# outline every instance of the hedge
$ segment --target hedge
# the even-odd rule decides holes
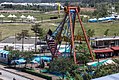
[[[27,69],[23,69],[22,71],[36,76],[49,80],[52,80],[52,77],[50,76],[48,76],[44,74],[35,72],[32,70]]]

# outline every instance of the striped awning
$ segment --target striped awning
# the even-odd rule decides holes
[[[0,53],[7,54],[5,55],[9,54],[9,51],[4,50],[0,50]]]

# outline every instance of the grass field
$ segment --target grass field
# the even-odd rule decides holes
[[[116,35],[119,36],[119,22],[117,21],[118,22],[105,23],[84,23],[84,26],[86,30],[90,29],[94,29],[95,31],[95,35],[93,36],[104,36],[104,32],[108,29],[109,29],[108,36],[114,36],[114,33],[118,34]],[[78,26],[79,24],[76,25]],[[77,28],[78,28],[78,27],[77,27]]]
[[[119,21],[115,21],[117,22],[103,23],[83,23],[84,26],[86,30],[90,29],[94,29],[95,31],[95,36],[103,36],[105,31],[108,29],[109,29],[109,36],[113,36],[115,32],[117,35],[118,33],[117,37],[119,34],[119,28],[118,24],[119,26]],[[33,34],[34,36],[33,31],[30,30],[32,25],[33,25],[32,23],[28,24],[30,23],[2,23],[4,24],[0,23],[0,32],[2,32],[1,36],[3,37],[0,39],[3,39],[7,37],[15,35],[15,33],[17,33],[21,32],[22,28],[23,29],[29,30],[30,35],[33,36]],[[59,23],[60,22],[63,20],[61,19],[57,20],[53,20],[46,22],[40,23],[42,28],[45,30],[46,33],[50,27],[51,30],[55,30]],[[15,13],[15,15],[19,16],[23,14],[26,16],[29,15],[31,15],[37,18],[37,20],[41,20],[41,17],[45,18],[43,19],[48,19],[52,16],[57,16],[57,14],[45,14],[41,13],[43,14],[35,13],[23,13],[21,14]],[[75,33],[77,33],[77,31],[81,31],[80,24],[78,23],[76,23]],[[9,14],[10,13],[5,13],[2,15],[8,16]]]
[[[115,32],[116,33],[119,34],[119,25],[118,27],[119,23],[117,22],[115,23],[84,23],[84,25],[86,30],[90,29],[94,29],[95,31],[95,36],[103,36],[106,29],[109,29],[109,36],[113,36]],[[33,31],[30,30],[32,25],[34,24],[30,24],[18,23],[6,23],[4,24],[0,24],[0,32],[2,32],[2,39],[3,39],[9,36],[15,35],[15,33],[17,33],[21,32],[22,29],[29,30],[30,35],[34,36],[33,35]],[[42,26],[41,27],[47,32],[50,27],[51,30],[55,30],[58,24],[54,23],[46,22],[45,23],[41,23]],[[76,30],[75,28],[76,32],[74,33],[77,33],[77,31],[81,31],[81,29],[79,23],[76,24]],[[53,25],[56,24],[55,26]]]
[[[21,32],[22,30],[23,29],[30,30],[31,26],[31,24],[25,24],[11,23],[6,23],[4,24],[0,24],[0,32],[2,32],[1,37],[2,35],[2,39],[6,38],[7,37],[15,35],[15,33]],[[29,33],[32,34],[32,32]]]

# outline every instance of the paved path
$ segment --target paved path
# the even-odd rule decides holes
[[[10,73],[21,76],[25,78],[28,78],[26,79],[19,79],[22,80],[32,80],[30,79],[37,80],[47,80],[42,78],[26,73],[22,72],[12,69],[4,68],[6,66],[0,65],[0,72],[2,71],[5,72],[3,71],[9,72],[8,75]],[[4,74],[3,78],[5,76]],[[7,80],[6,78],[5,80]],[[11,79],[10,78],[10,80],[11,80]]]
[[[3,70],[0,70],[0,71],[2,74],[1,76],[0,74],[0,78],[4,80],[13,80],[14,77],[16,80],[30,80],[30,79],[17,75]]]

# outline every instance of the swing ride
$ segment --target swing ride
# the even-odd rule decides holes
[[[81,29],[83,33],[84,39],[86,41],[91,57],[94,62],[94,57],[93,57],[91,48],[89,44],[88,38],[86,34],[86,32],[83,25],[79,14],[80,10],[80,8],[78,7],[71,6],[68,6],[64,7],[64,9],[65,15],[62,21],[58,26],[54,32],[53,33],[50,29],[48,32],[47,37],[46,35],[47,43],[53,58],[58,56],[62,54],[66,54],[73,55],[74,61],[76,63],[77,63],[76,60],[76,56],[75,43],[74,45],[75,40],[81,40],[81,37],[79,36],[75,36],[74,34],[75,30],[75,26],[76,20],[77,18],[79,23],[80,23]],[[63,45],[61,44],[65,44],[65,48],[64,52],[60,51],[59,48],[60,50],[60,45]]]

